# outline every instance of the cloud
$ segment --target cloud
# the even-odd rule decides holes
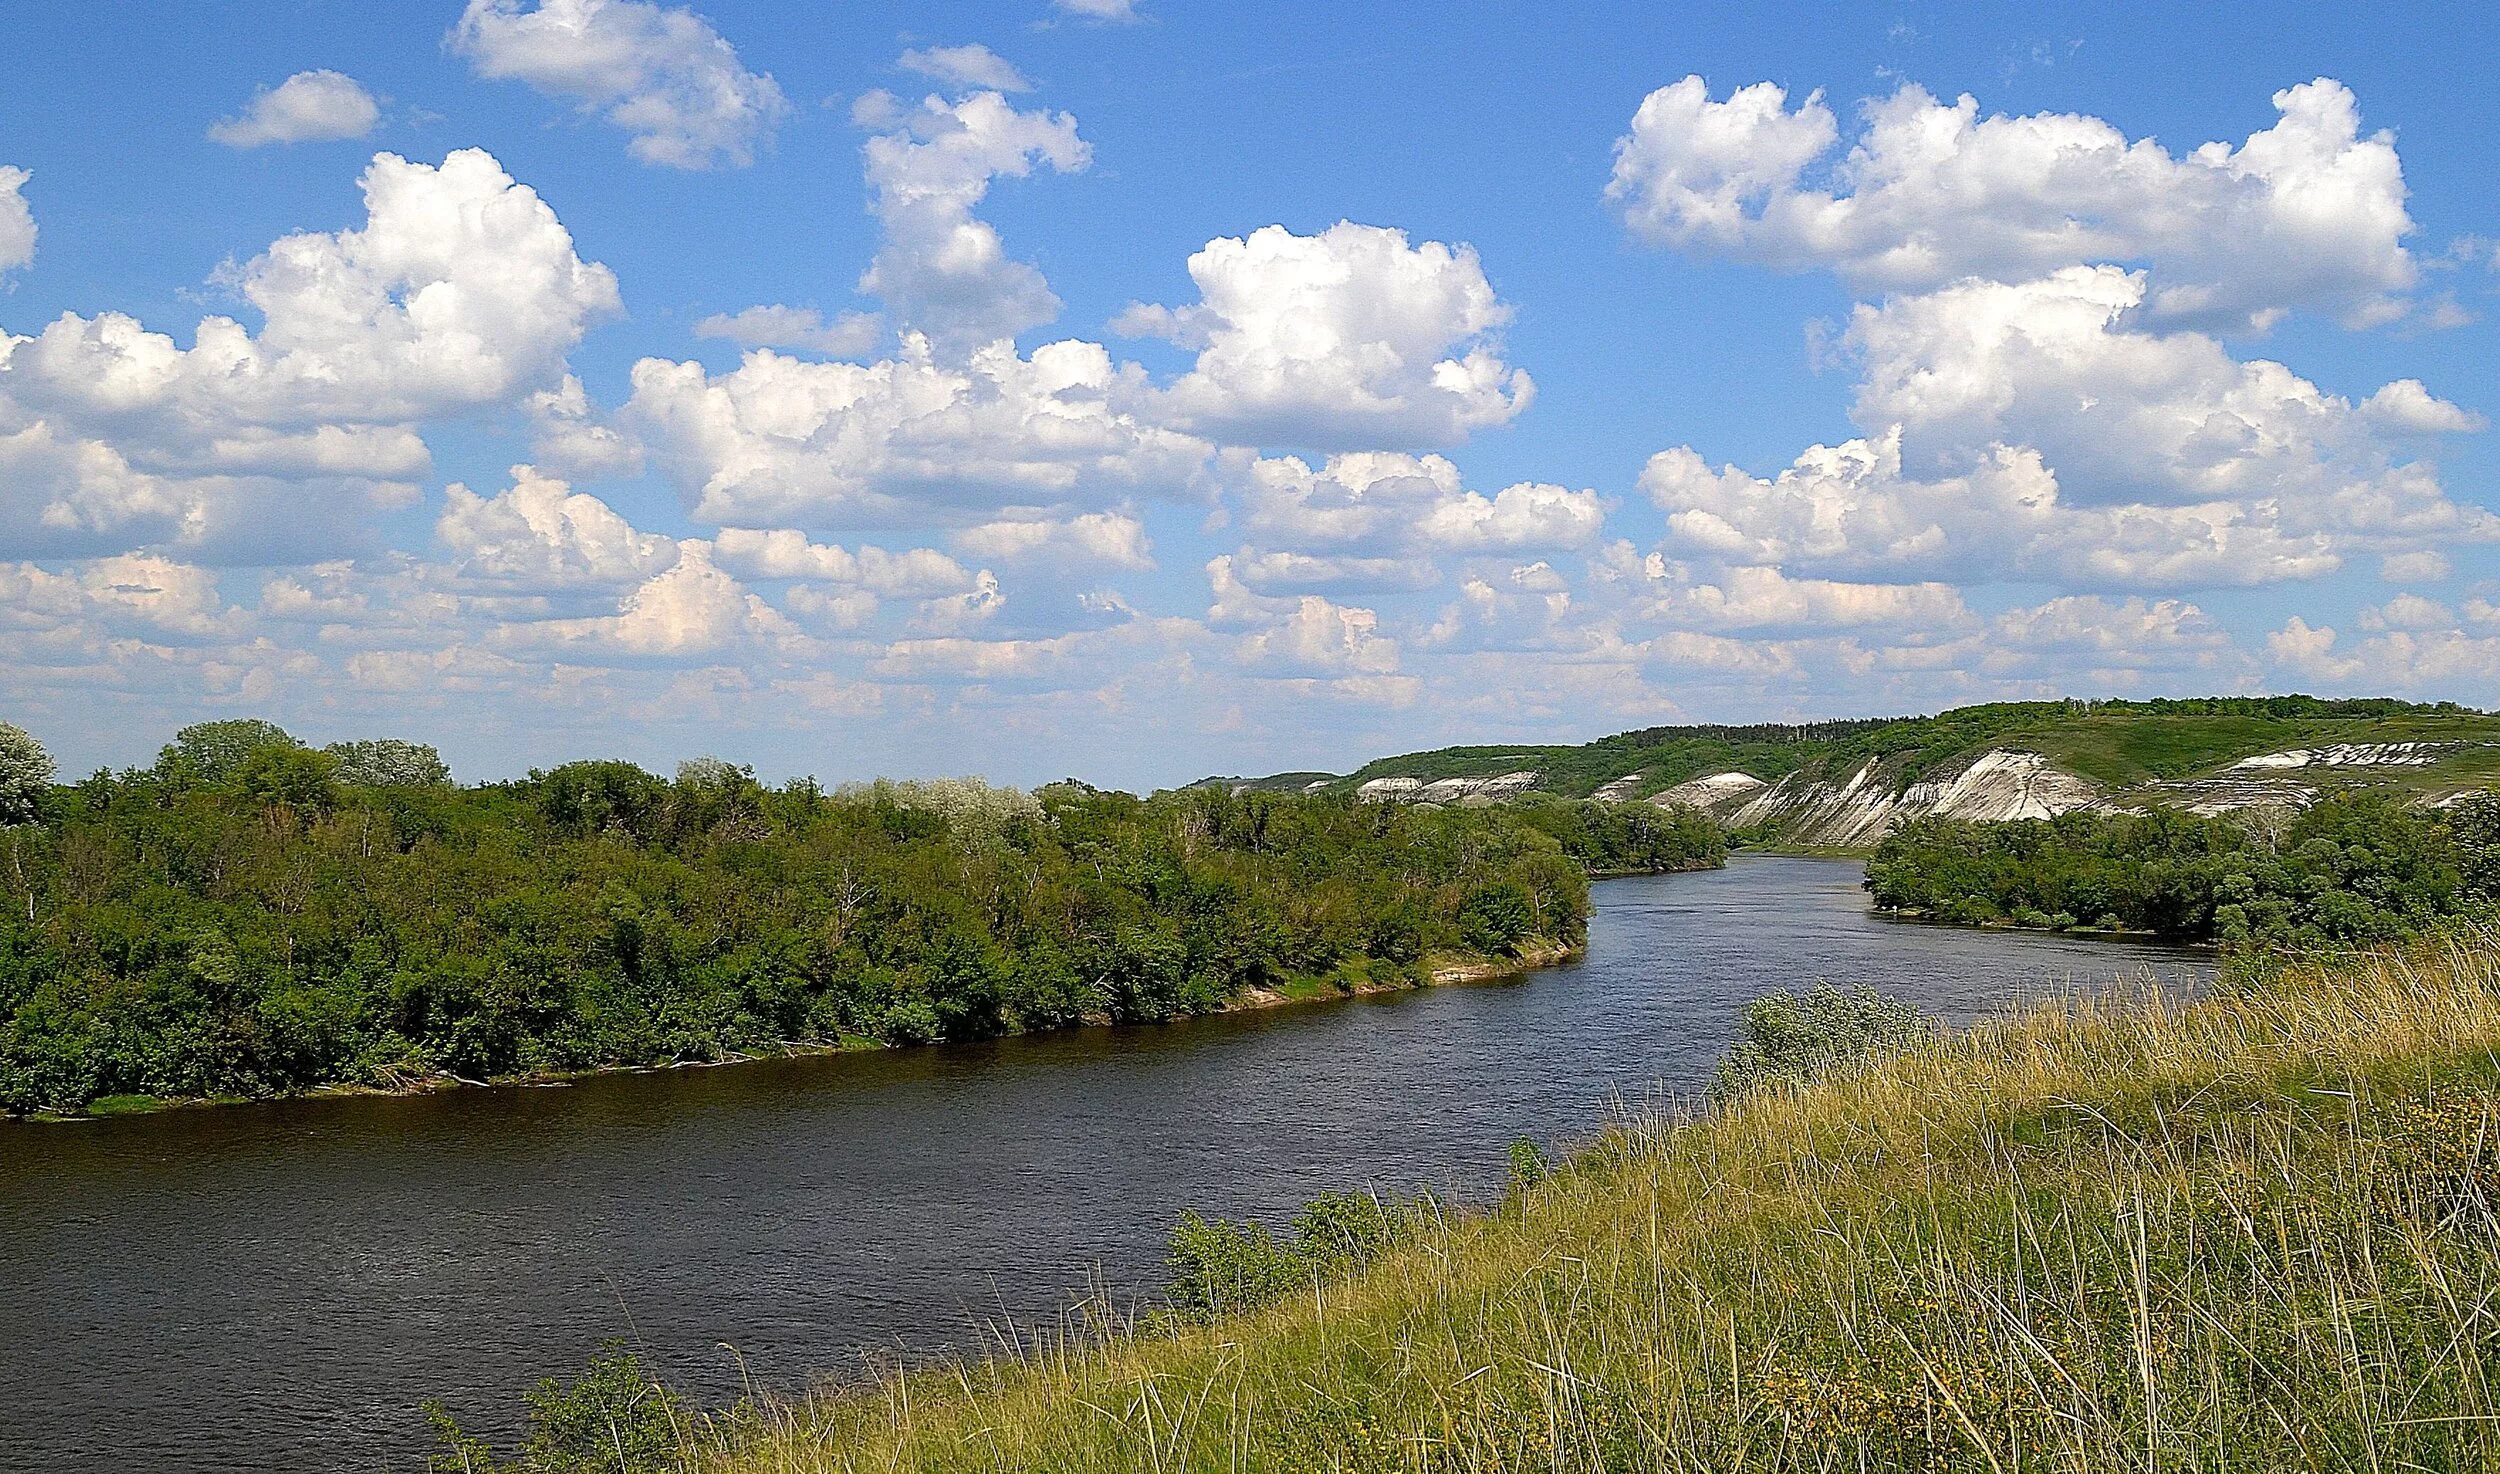
[[[1643,471],[1642,487],[1668,516],[1667,548],[1677,556],[1725,566],[1776,566],[1794,574],[1885,579],[1944,578],[1961,583],[2042,577],[2089,588],[2147,589],[2258,584],[2320,576],[2341,566],[2343,559],[2325,534],[2287,529],[2271,506],[2230,504],[2072,506],[2037,451],[2002,448],[1964,474],[1922,480],[1903,475],[1898,431],[1884,436],[1810,448],[1774,478],[1758,478],[1731,466],[1714,471],[1689,447],[1659,453]]]
[[[713,314],[698,321],[693,330],[697,338],[728,340],[744,347],[764,347],[799,350],[834,357],[855,357],[873,351],[884,337],[884,323],[877,314],[847,311],[829,323],[815,308],[802,309],[775,304],[747,308],[735,314]]]
[[[535,392],[524,401],[532,427],[532,453],[538,465],[555,475],[585,480],[637,475],[644,469],[645,455],[642,446],[606,420],[592,404],[579,378],[567,372],[556,387]]]
[[[564,380],[566,356],[592,322],[619,309],[615,281],[605,267],[581,261],[556,214],[481,150],[464,150],[433,167],[380,153],[361,178],[368,216],[362,229],[290,235],[220,278],[262,314],[257,333],[224,315],[202,319],[187,350],[122,313],[64,314],[33,336],[0,336],[0,449],[24,474],[0,505],[0,538],[23,511],[38,531],[203,545],[224,536],[280,542],[331,516],[318,499],[286,486],[324,488],[334,503],[405,504],[430,460],[416,422],[501,405]]]
[[[1971,615],[1955,587],[1941,583],[1860,583],[1790,577],[1772,567],[1731,567],[1711,583],[1675,583],[1663,565],[1653,565],[1652,574],[1662,585],[1660,596],[1645,611],[1648,617],[1684,627],[1717,630],[1831,630],[1870,627],[1914,629],[1933,635],[1953,632],[1970,623]]]
[[[697,364],[645,358],[635,366],[628,414],[697,517],[730,525],[820,527],[929,519],[977,523],[1008,507],[1055,508],[1116,500],[1135,492],[1179,492],[1201,474],[1215,448],[1114,407],[1114,392],[1135,369],[1116,369],[1100,346],[1076,341],[1043,345],[1026,358],[1002,341],[976,351],[960,366],[941,362],[927,340],[911,334],[899,357],[870,364],[812,363],[757,349],[734,371],[714,377]]]
[[[1240,497],[1246,530],[1266,542],[1296,548],[1368,549],[1434,553],[1471,553],[1581,547],[1594,542],[1603,524],[1603,503],[1595,492],[1538,483],[1519,483],[1489,496],[1463,489],[1458,468],[1444,457],[1373,451],[1333,455],[1316,471],[1298,457],[1262,458],[1250,466]]]
[[[2146,289],[2143,274],[2106,267],[2070,267],[2035,282],[1972,282],[1857,309],[1847,336],[1864,361],[1853,417],[1870,429],[1901,425],[1904,458],[1922,469],[1965,470],[2006,444],[2035,448],[2054,466],[2067,498],[2081,503],[2279,501],[2285,526],[2409,536],[2488,535],[2489,516],[2447,502],[2428,468],[2401,460],[2377,432],[2399,418],[2411,428],[2461,428],[2464,414],[2407,380],[2388,386],[2359,410],[2274,361],[2235,361],[2213,338],[2194,332],[2152,333],[2133,326]]]
[[[2313,627],[2300,616],[2292,616],[2281,629],[2268,634],[2266,641],[2267,649],[2276,664],[2301,675],[2341,680],[2357,674],[2361,668],[2361,661],[2335,655],[2333,651],[2339,637],[2333,627]]]
[[[32,264],[38,232],[30,207],[22,192],[31,175],[25,169],[0,165],[0,278]]]
[[[2486,417],[2433,396],[2419,379],[2407,378],[2391,381],[2372,393],[2360,406],[2362,414],[2393,432],[2419,434],[2476,433],[2488,427]]]
[[[643,163],[683,169],[749,165],[791,109],[773,77],[748,70],[720,33],[692,10],[630,0],[471,0],[446,41],[482,78],[523,82],[544,93],[571,99],[632,135],[628,151]]]
[[[997,177],[1026,177],[1039,165],[1070,173],[1088,168],[1092,154],[1068,114],[1017,110],[996,91],[985,91],[951,102],[933,96],[906,110],[881,93],[864,100],[856,114],[879,130],[863,146],[871,210],[884,228],[885,240],[858,288],[885,300],[903,322],[948,352],[964,352],[1056,319],[1061,304],[1036,267],[1007,257],[997,231],[972,213]]]
[[[1143,19],[1136,9],[1137,0],[1051,0],[1055,7],[1064,13],[1095,21],[1123,23],[1135,22]]]
[[[1007,517],[968,528],[954,536],[955,545],[968,553],[1004,563],[1048,563],[1060,567],[1094,565],[1145,571],[1155,566],[1144,523],[1125,510],[1082,513],[1065,519],[1028,516]]]
[[[730,570],[753,578],[800,579],[854,586],[877,595],[918,598],[965,593],[978,587],[978,578],[941,551],[920,547],[897,553],[869,544],[852,551],[839,546],[813,543],[795,529],[764,530],[724,528],[712,542],[716,561]]]
[[[457,482],[446,488],[446,506],[436,524],[436,538],[454,554],[454,570],[467,579],[529,589],[627,585],[649,577],[675,564],[679,552],[674,539],[640,532],[599,497],[573,492],[566,482],[540,475],[531,465],[511,467],[512,487],[490,498],[481,498]]]
[[[2231,649],[2229,635],[2196,604],[2175,599],[2147,600],[2138,596],[2114,600],[2092,594],[2056,597],[2040,605],[2009,610],[1992,622],[1996,639],[2031,654],[2070,654],[2140,665],[2176,659],[2200,664]]]
[[[905,69],[957,87],[1013,93],[1031,91],[1031,84],[1014,66],[983,45],[977,43],[948,47],[931,47],[904,50],[897,63]]]
[[[1472,248],[1429,241],[1413,246],[1404,231],[1341,222],[1311,237],[1269,225],[1244,238],[1218,238],[1190,257],[1188,269],[1201,295],[1198,303],[1178,308],[1134,304],[1113,325],[1125,335],[1162,337],[1198,351],[1194,366],[1160,396],[1159,413],[1187,428],[1242,443],[1327,449],[1416,448],[1457,444],[1477,430],[1506,423],[1528,407],[1535,388],[1528,374],[1503,362],[1497,336],[1512,310],[1498,299]]]
[[[296,73],[274,88],[259,89],[239,116],[215,122],[207,131],[210,139],[234,148],[255,148],[263,145],[362,138],[378,125],[380,113],[375,99],[359,82],[337,71],[324,69]]]
[[[2420,270],[2402,241],[2414,228],[2391,134],[2362,135],[2356,98],[2326,77],[2273,94],[2280,120],[2235,146],[2218,142],[2175,156],[2150,139],[2131,141],[2105,120],[2071,113],[1982,117],[1968,95],[1946,105],[1914,85],[1866,105],[1865,127],[1837,161],[1838,124],[1818,93],[1789,109],[1783,89],[1762,82],[1715,102],[1697,75],[1650,93],[1618,144],[1608,194],[1642,238],[1787,268],[1827,267],[1870,291],[1930,291],[1969,276],[2014,281],[2081,264],[2146,264],[2152,277],[2141,314],[2148,324],[2260,331],[2291,307],[2318,307],[2358,326],[2401,315]],[[1820,186],[1806,181],[1817,165],[1827,169]]]
[[[1393,674],[1399,669],[1400,651],[1397,642],[1378,633],[1379,616],[1372,609],[1339,605],[1319,595],[1305,595],[1294,602],[1292,610],[1265,627],[1244,635],[1237,646],[1237,657],[1244,666],[1269,673],[1302,677],[1324,677]]]
[[[503,626],[498,632],[512,643],[559,647],[580,646],[617,655],[680,658],[712,655],[744,646],[791,647],[804,642],[804,635],[787,617],[712,563],[710,543],[690,539],[679,544],[675,563],[626,594],[614,615]]]
[[[2383,581],[2392,583],[2437,581],[2449,577],[2453,570],[2449,557],[2436,550],[2422,550],[2413,552],[2387,555],[2380,560],[2379,575]]]
[[[69,572],[55,573],[33,564],[0,565],[0,625],[25,630],[90,626],[107,635],[117,633],[147,639],[197,640],[240,633],[244,616],[224,603],[213,574],[206,569],[157,556],[128,554],[94,559]]]

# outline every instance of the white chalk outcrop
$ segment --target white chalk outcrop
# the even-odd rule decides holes
[[[1516,796],[1536,787],[1541,775],[1532,771],[1516,771],[1492,776],[1451,777],[1428,781],[1412,777],[1384,777],[1368,781],[1357,787],[1356,798],[1366,802],[1427,803],[1488,803]]]
[[[2277,771],[2321,767],[2428,766],[2442,750],[2458,744],[2421,741],[2332,745],[2315,749],[2295,749],[2246,757],[2233,764],[2231,770]]]
[[[1693,804],[1733,827],[1774,823],[1790,843],[1830,848],[1863,848],[1875,844],[1905,819],[1933,817],[1988,821],[2051,817],[2101,803],[2100,788],[2035,753],[1993,748],[1961,764],[1898,787],[1881,761],[1869,758],[1838,783],[1794,772],[1771,784],[1742,773],[1722,773],[1689,780],[1658,795],[1654,802]]]

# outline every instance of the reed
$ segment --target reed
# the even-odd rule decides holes
[[[1632,1117],[1493,1209],[1430,1220],[1358,1275],[1207,1326],[1115,1325],[1048,1337],[1002,1336],[988,1357],[877,1377],[707,1420],[688,1432],[686,1463],[719,1474],[1107,1470],[1493,1471],[2444,1469],[2500,1467],[2500,1119],[2500,936],[2460,929],[2400,950],[2312,959],[2230,995],[2189,1002],[2152,992],[2057,1001],[1801,1086],[1760,1088],[1702,1110]]]

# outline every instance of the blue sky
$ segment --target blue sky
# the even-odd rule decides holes
[[[75,769],[143,760],[182,721],[262,713],[319,740],[389,732],[435,742],[471,778],[599,752],[665,765],[697,751],[829,779],[948,772],[1155,786],[1216,772],[1345,767],[1383,751],[1463,741],[1575,740],[1655,722],[1896,712],[2004,696],[2316,689],[2500,702],[2500,521],[2492,517],[2493,17],[2428,8],[2177,14],[2171,8],[1831,7],[1218,7],[1154,0],[898,6],[483,0],[435,6],[51,7],[12,19],[15,67],[0,118],[0,658],[17,719]]]

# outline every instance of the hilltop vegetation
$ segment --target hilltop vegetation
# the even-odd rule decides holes
[[[1796,724],[1708,725],[1641,729],[1576,746],[1456,747],[1379,759],[1331,783],[1347,790],[1378,777],[1488,777],[1511,771],[1537,771],[1545,793],[1578,798],[1637,773],[1615,797],[1644,797],[1696,776],[1738,771],[1769,782],[1793,772],[1843,772],[1871,759],[1887,761],[1901,782],[1996,746],[2042,753],[2069,771],[2113,788],[2200,776],[2244,756],[2330,744],[2411,741],[2500,742],[2500,720],[2447,703],[2419,704],[2383,699],[2337,700],[2292,696],[1991,703],[1924,716]],[[2448,764],[2384,775],[2394,781],[2500,774],[2500,749],[2459,754]],[[1301,788],[1326,776],[1293,773],[1253,785]]]
[[[2500,938],[2460,930],[2407,950],[2322,959],[2196,1004],[2151,997],[2054,1004],[1959,1034],[1901,1039],[1792,1085],[1773,1072],[1690,1120],[1636,1119],[1549,1170],[1532,1164],[1496,1209],[1323,1201],[1267,1253],[1236,1241],[1201,1262],[1281,1274],[1231,1310],[1004,1340],[987,1360],[902,1372],[702,1418],[664,1401],[626,1357],[540,1395],[530,1470],[633,1467],[733,1474],[1171,1470],[1503,1471],[2141,1471],[2151,1469],[2466,1469],[2500,1465],[2500,1319]]]
[[[1555,803],[1512,810],[1402,811],[1343,800],[1194,790],[1144,799],[1064,784],[1031,795],[964,782],[877,785],[827,794],[807,779],[767,788],[740,767],[702,759],[667,781],[625,762],[574,762],[512,782],[456,788],[430,748],[387,740],[312,750],[266,722],[188,727],[151,767],[54,786],[40,747],[1,727],[0,800],[17,819],[0,831],[0,1110],[67,1110],[124,1097],[228,1097],[714,1059],[794,1045],[914,1044],[1102,1021],[1152,1021],[1225,1007],[1256,989],[1365,989],[1418,982],[1433,956],[1501,957],[1581,942],[1588,908],[1586,871],[1715,864],[1720,836],[1678,817]]]

